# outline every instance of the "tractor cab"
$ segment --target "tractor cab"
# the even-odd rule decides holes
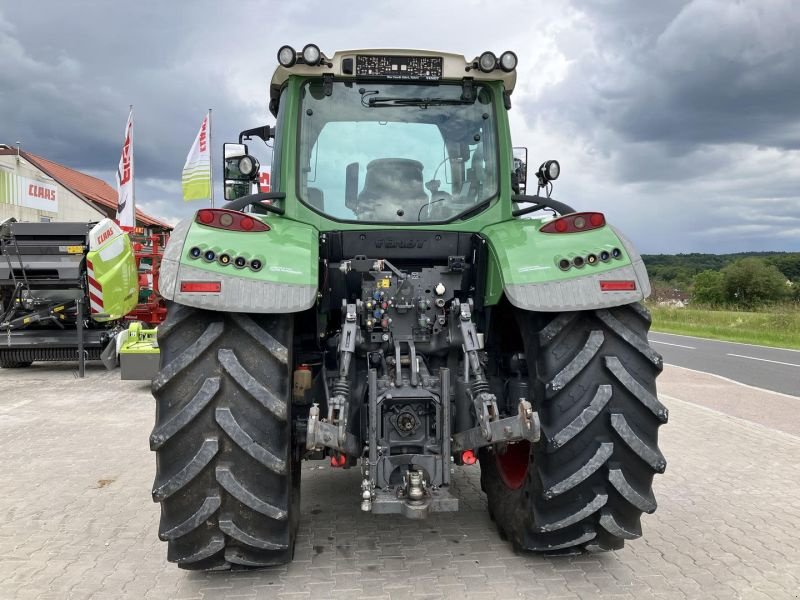
[[[409,50],[358,50],[337,52],[329,59],[313,44],[299,52],[286,45],[278,52],[279,64],[270,84],[270,110],[279,122],[276,128],[264,127],[242,132],[239,145],[226,145],[227,200],[248,194],[254,171],[246,168],[253,163],[241,141],[252,136],[275,140],[272,167],[273,189],[292,192],[300,207],[333,222],[389,224],[426,224],[451,222],[480,213],[496,200],[512,176],[511,149],[500,133],[507,128],[506,114],[516,79],[517,56],[508,50],[498,58],[489,51],[469,62],[461,55]],[[243,159],[246,174],[238,167]]]

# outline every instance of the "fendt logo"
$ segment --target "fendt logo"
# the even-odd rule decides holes
[[[376,248],[399,248],[404,249],[423,248],[426,240],[402,239],[398,239],[387,238],[381,239],[375,241]]]
[[[28,189],[28,196],[34,198],[40,198],[52,201],[56,201],[56,190],[33,184],[29,184]]]
[[[131,143],[130,130],[128,130],[123,147],[122,158],[122,171],[120,174],[120,179],[119,184],[123,185],[129,182],[131,178],[131,157],[130,153],[131,149]]]

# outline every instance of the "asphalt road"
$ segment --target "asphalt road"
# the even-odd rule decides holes
[[[800,397],[800,351],[720,341],[681,335],[651,332],[649,338],[655,349],[662,354],[666,363],[722,376],[748,385]]]

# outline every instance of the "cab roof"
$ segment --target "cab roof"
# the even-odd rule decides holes
[[[466,77],[478,81],[501,81],[507,94],[512,94],[516,81],[516,69],[505,71],[499,67],[489,72],[485,72],[478,68],[478,57],[469,61],[461,54],[411,49],[356,49],[335,52],[330,58],[321,52],[321,61],[316,65],[305,64],[302,59],[302,52],[298,50],[296,63],[290,67],[278,66],[273,75],[270,85],[270,109],[273,114],[277,114],[277,106],[281,90],[290,76],[319,77],[330,74],[338,79],[371,79],[391,81],[463,81]],[[413,75],[397,76],[358,72],[363,61],[369,60],[363,57],[385,57],[384,62],[406,63],[408,59],[434,59],[437,70],[440,63],[436,59],[441,58],[441,75],[436,77],[417,77]],[[392,57],[399,60],[392,61]]]

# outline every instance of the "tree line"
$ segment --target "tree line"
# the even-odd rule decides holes
[[[655,291],[668,290],[690,298],[693,302],[716,306],[736,306],[744,308],[755,308],[763,305],[787,301],[800,302],[800,252],[752,252],[721,255],[696,253],[671,255],[642,255]]]

